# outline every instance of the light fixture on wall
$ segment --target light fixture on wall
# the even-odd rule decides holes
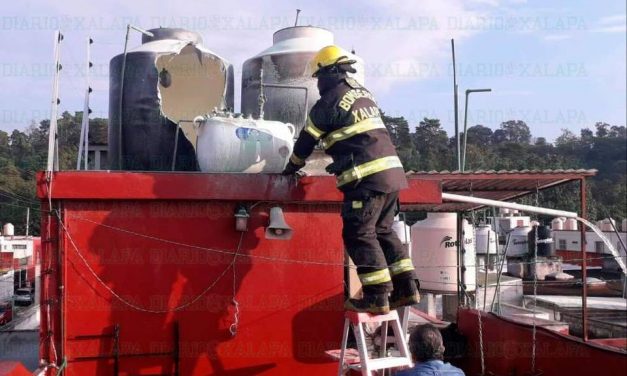
[[[243,232],[247,231],[248,229],[248,223],[250,216],[248,212],[248,211],[244,205],[239,205],[236,210],[234,215],[235,219],[235,227],[236,231]]]

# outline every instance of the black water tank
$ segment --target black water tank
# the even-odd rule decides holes
[[[532,230],[528,234],[528,251],[530,256],[533,256],[534,254],[536,243],[536,231],[537,233],[537,256],[542,257],[548,257],[555,256],[555,250],[553,246],[552,232],[549,226],[543,225],[533,226]]]
[[[143,44],[129,51],[126,55],[122,103],[120,112],[120,92],[124,54],[116,55],[110,62],[109,117],[109,155],[111,169],[123,170],[164,171],[172,169],[175,138],[177,127],[176,123],[183,120],[163,113],[162,100],[169,89],[180,98],[180,93],[185,95],[202,96],[221,99],[212,101],[211,105],[201,109],[196,108],[185,115],[192,120],[195,116],[207,114],[216,108],[220,109],[233,108],[233,69],[231,64],[201,45],[202,39],[198,33],[182,29],[159,28],[150,30],[155,36],[143,35],[142,40]],[[188,56],[197,57],[200,67],[204,61],[214,62],[221,68],[216,70],[221,76],[215,82],[224,82],[213,87],[185,91],[175,87],[184,80],[191,82],[196,78],[187,74],[174,75],[157,69],[157,59],[163,55],[182,56],[183,49],[192,46]],[[198,170],[193,137],[186,137],[182,131],[177,140],[175,170],[182,171]],[[186,67],[177,67],[184,71]]]

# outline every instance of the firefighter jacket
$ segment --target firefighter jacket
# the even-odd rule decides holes
[[[380,111],[371,93],[351,78],[341,78],[335,86],[321,93],[321,97],[311,109],[306,125],[300,133],[295,145],[290,161],[293,165],[302,166],[315,147],[319,143],[325,152],[332,157],[333,163],[327,167],[327,171],[336,175],[338,188],[344,192],[362,188],[385,193],[397,191],[406,187],[407,182],[401,162],[380,115]]]

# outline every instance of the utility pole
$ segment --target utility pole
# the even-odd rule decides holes
[[[27,207],[26,223],[26,227],[25,234],[27,237],[29,234],[29,230],[30,212],[30,207]]]

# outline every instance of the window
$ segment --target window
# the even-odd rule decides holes
[[[567,250],[567,246],[566,239],[560,239],[558,240],[559,246],[557,247],[561,250]]]
[[[596,242],[595,243],[595,252],[598,253],[604,253],[604,243],[602,241],[598,241]]]
[[[27,245],[25,244],[13,244],[12,247],[13,250],[23,249],[27,249]]]

